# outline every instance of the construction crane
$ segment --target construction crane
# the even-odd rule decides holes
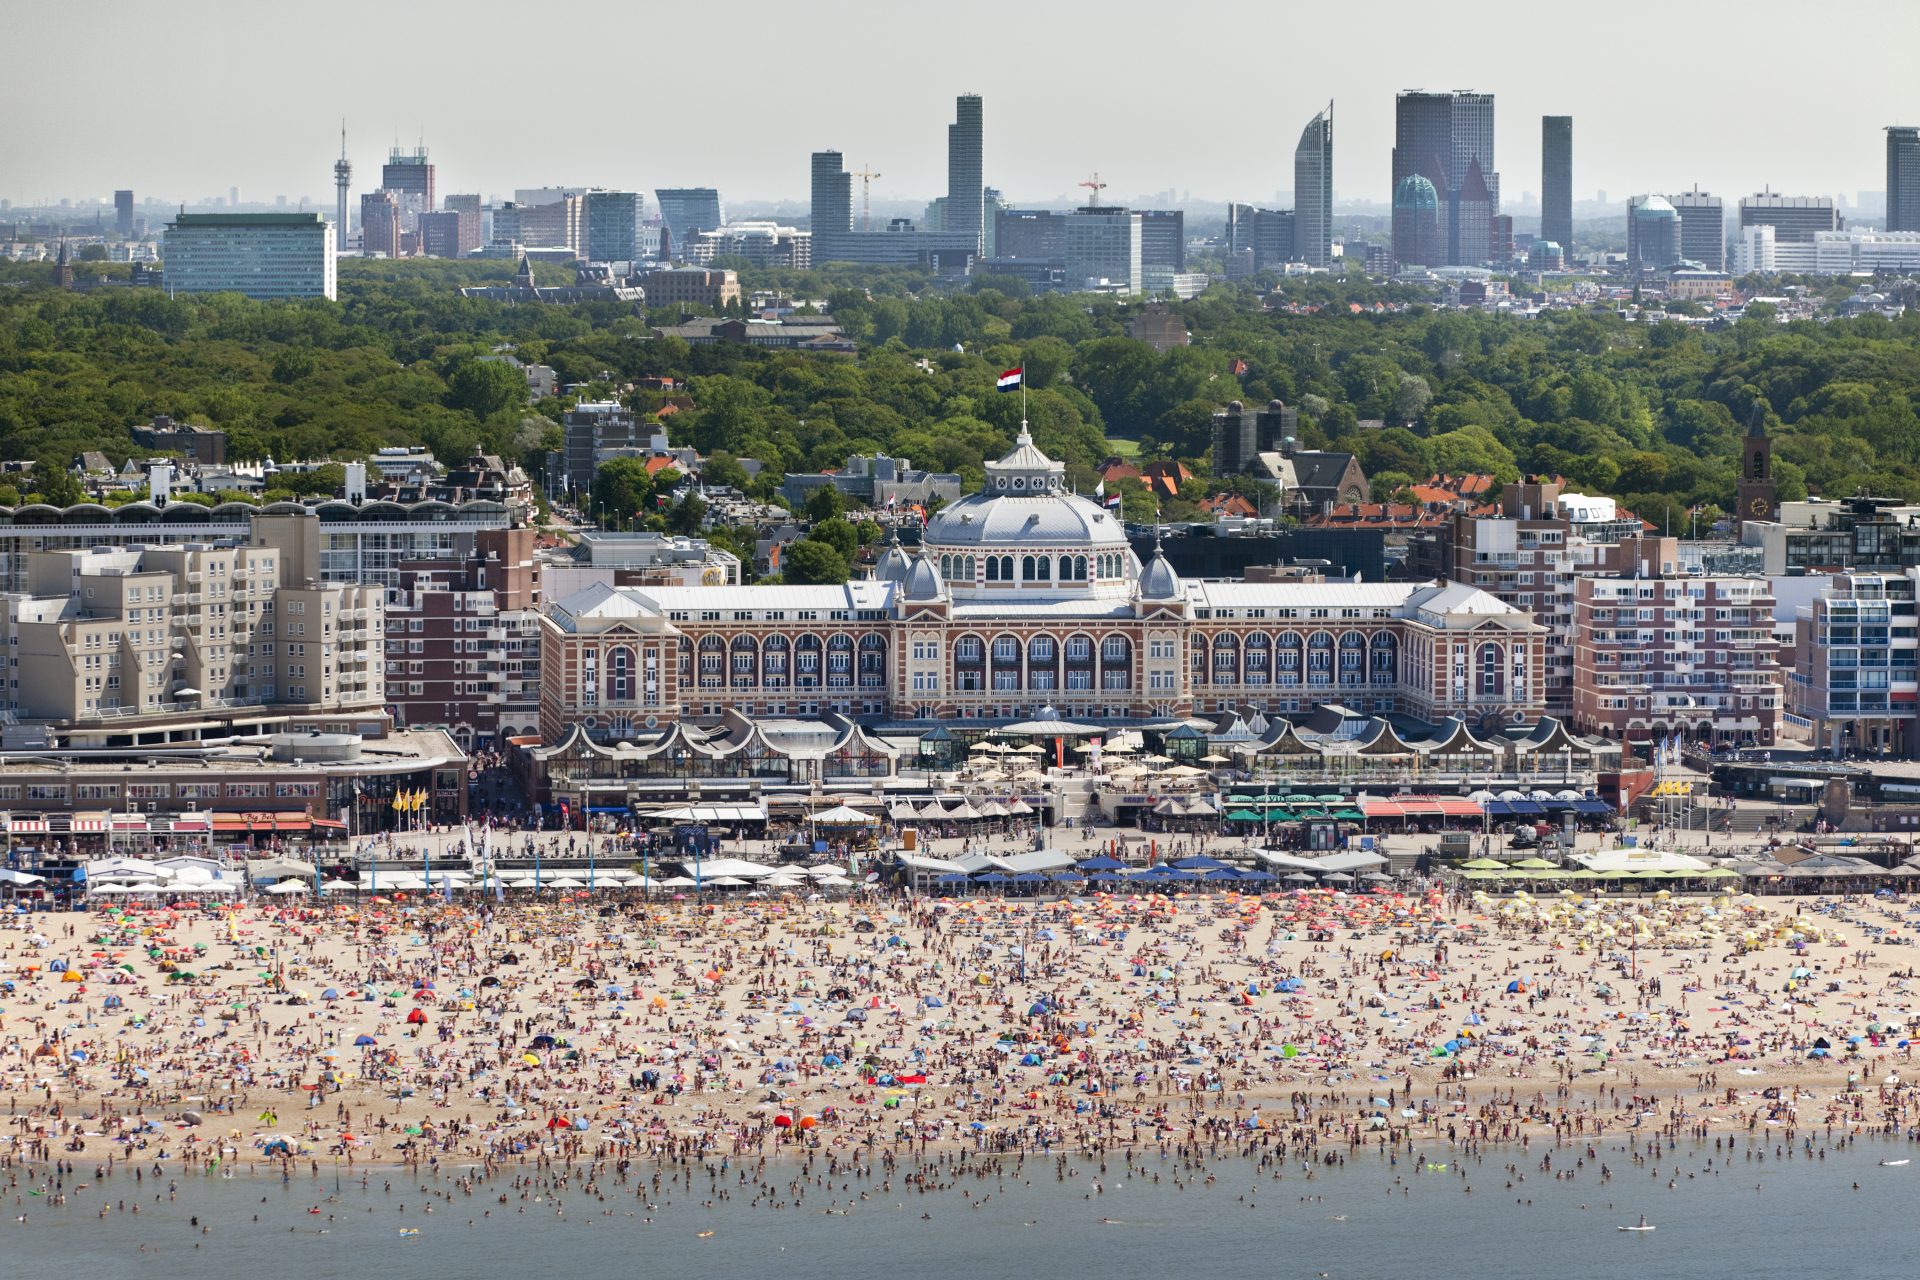
[[[861,232],[870,231],[870,183],[884,175],[863,166],[862,170],[849,175],[862,181],[862,203]]]
[[[1090,189],[1090,193],[1088,208],[1098,207],[1100,193],[1108,184],[1101,181],[1096,170],[1089,180],[1083,181],[1077,185]]]

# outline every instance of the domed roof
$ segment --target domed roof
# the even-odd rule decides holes
[[[1393,204],[1394,209],[1430,209],[1437,210],[1439,202],[1437,192],[1432,182],[1422,175],[1411,174],[1401,180],[1394,191]]]
[[[924,553],[914,560],[905,580],[905,598],[910,601],[927,601],[940,599],[944,594],[944,585],[930,556]]]
[[[873,577],[876,581],[900,583],[906,581],[913,567],[912,560],[901,546],[896,528],[887,547],[876,560]]]
[[[1181,595],[1182,586],[1180,578],[1156,543],[1154,557],[1140,574],[1138,591],[1141,600],[1174,600]]]
[[[930,519],[923,533],[923,546],[935,549],[1022,549],[1120,550],[1128,545],[1120,522],[1099,504],[1071,493],[1064,487],[1064,466],[1041,453],[1023,428],[1013,450],[999,461],[986,463],[987,480],[985,489],[944,507]]]
[[[1678,219],[1677,209],[1668,201],[1657,195],[1646,195],[1636,202],[1633,209],[1633,216],[1647,218]]]

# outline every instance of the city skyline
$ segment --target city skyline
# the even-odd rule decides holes
[[[738,203],[805,202],[810,152],[839,146],[850,165],[880,169],[874,203],[936,198],[949,187],[948,158],[936,142],[959,93],[980,93],[992,112],[983,179],[1018,205],[1075,203],[1076,183],[1096,169],[1119,199],[1172,190],[1192,202],[1275,202],[1293,183],[1282,151],[1251,144],[1249,134],[1290,136],[1331,97],[1343,107],[1336,202],[1387,204],[1395,93],[1465,84],[1495,96],[1506,119],[1491,171],[1509,175],[1500,206],[1530,207],[1541,159],[1539,131],[1518,124],[1549,113],[1583,119],[1572,185],[1576,201],[1650,190],[1781,191],[1852,198],[1884,185],[1886,127],[1920,118],[1894,76],[1851,82],[1848,95],[1735,94],[1713,77],[1665,79],[1658,92],[1621,96],[1605,54],[1575,47],[1541,58],[1537,15],[1522,4],[1490,3],[1469,37],[1410,4],[1386,4],[1384,17],[1402,37],[1388,50],[1313,76],[1290,75],[1286,94],[1265,94],[1251,77],[1222,76],[1208,87],[1210,118],[1242,121],[1246,128],[1202,128],[1180,111],[1117,110],[1112,94],[1059,92],[1059,76],[985,65],[963,55],[933,67],[898,31],[859,31],[861,80],[790,76],[792,84],[722,97],[707,92],[711,60],[661,72],[663,84],[712,115],[700,128],[634,132],[591,127],[623,110],[624,81],[577,78],[575,123],[557,133],[505,96],[465,93],[462,81],[499,58],[485,2],[459,8],[466,21],[434,25],[433,57],[421,58],[421,44],[358,41],[355,4],[330,10],[334,23],[285,42],[270,22],[229,23],[220,0],[184,0],[137,44],[112,38],[132,8],[110,4],[62,16],[70,38],[88,44],[105,78],[132,80],[156,60],[213,59],[222,74],[169,89],[169,128],[160,136],[125,127],[111,101],[70,101],[49,60],[17,69],[14,126],[0,152],[0,195],[22,205],[61,199],[110,201],[117,188],[189,204],[236,187],[263,203],[278,195],[328,209],[342,113],[355,173],[372,175],[390,147],[426,143],[442,173],[439,188],[498,194],[539,181],[645,191],[664,186],[716,186]],[[1102,7],[1103,25],[1084,24],[1073,5],[1039,9],[987,4],[976,16],[983,32],[1004,15],[1030,47],[1074,49],[1076,63],[1096,65],[1131,48],[1152,9],[1123,3]],[[1724,7],[1628,5],[1659,14],[1671,46],[1713,48],[1723,66],[1764,58],[1795,11],[1782,3],[1742,5],[1743,23],[1724,24]],[[724,49],[731,58],[789,68],[838,65],[849,34],[834,26],[743,22],[730,26]],[[1197,31],[1231,15],[1236,49],[1282,40],[1295,47],[1338,46],[1349,30],[1336,15],[1309,12],[1270,15],[1203,3],[1182,13]],[[641,37],[674,48],[680,19],[583,0],[561,8],[602,45]],[[1920,11],[1870,3],[1885,16],[1874,29],[1896,44],[1901,27],[1920,35]],[[768,99],[790,95],[807,107],[768,114]],[[233,110],[236,99],[275,102],[271,109]]]

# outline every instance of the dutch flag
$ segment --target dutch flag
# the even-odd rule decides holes
[[[1015,368],[1003,372],[999,377],[997,383],[998,390],[1002,392],[1009,392],[1018,389],[1022,386],[1023,368]]]

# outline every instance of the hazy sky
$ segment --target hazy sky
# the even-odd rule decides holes
[[[1884,187],[1883,125],[1920,122],[1920,81],[1903,64],[1920,34],[1920,0],[1862,0],[1826,7],[1795,0],[1609,0],[1584,6],[1499,0],[1379,0],[1358,4],[1140,0],[827,4],[749,0],[665,4],[614,0],[397,0],[291,4],[272,0],[70,0],[58,5],[0,0],[0,19],[17,44],[1,94],[0,193],[17,201],[104,196],[125,185],[153,198],[195,200],[239,186],[246,201],[307,195],[330,207],[340,117],[346,116],[356,192],[373,188],[388,144],[426,139],[441,190],[509,196],[514,186],[589,184],[618,188],[716,184],[728,200],[806,199],[808,151],[833,148],[882,172],[874,198],[927,198],[945,190],[945,130],[958,92],[985,95],[985,178],[1018,204],[1082,196],[1074,185],[1096,169],[1117,199],[1170,189],[1201,199],[1267,200],[1292,186],[1291,152],[1307,118],[1335,98],[1335,189],[1339,199],[1386,199],[1395,90],[1471,88],[1498,94],[1497,161],[1510,202],[1539,189],[1540,115],[1574,116],[1574,198],[1701,186],[1732,198],[1767,184],[1792,194],[1843,194]]]

